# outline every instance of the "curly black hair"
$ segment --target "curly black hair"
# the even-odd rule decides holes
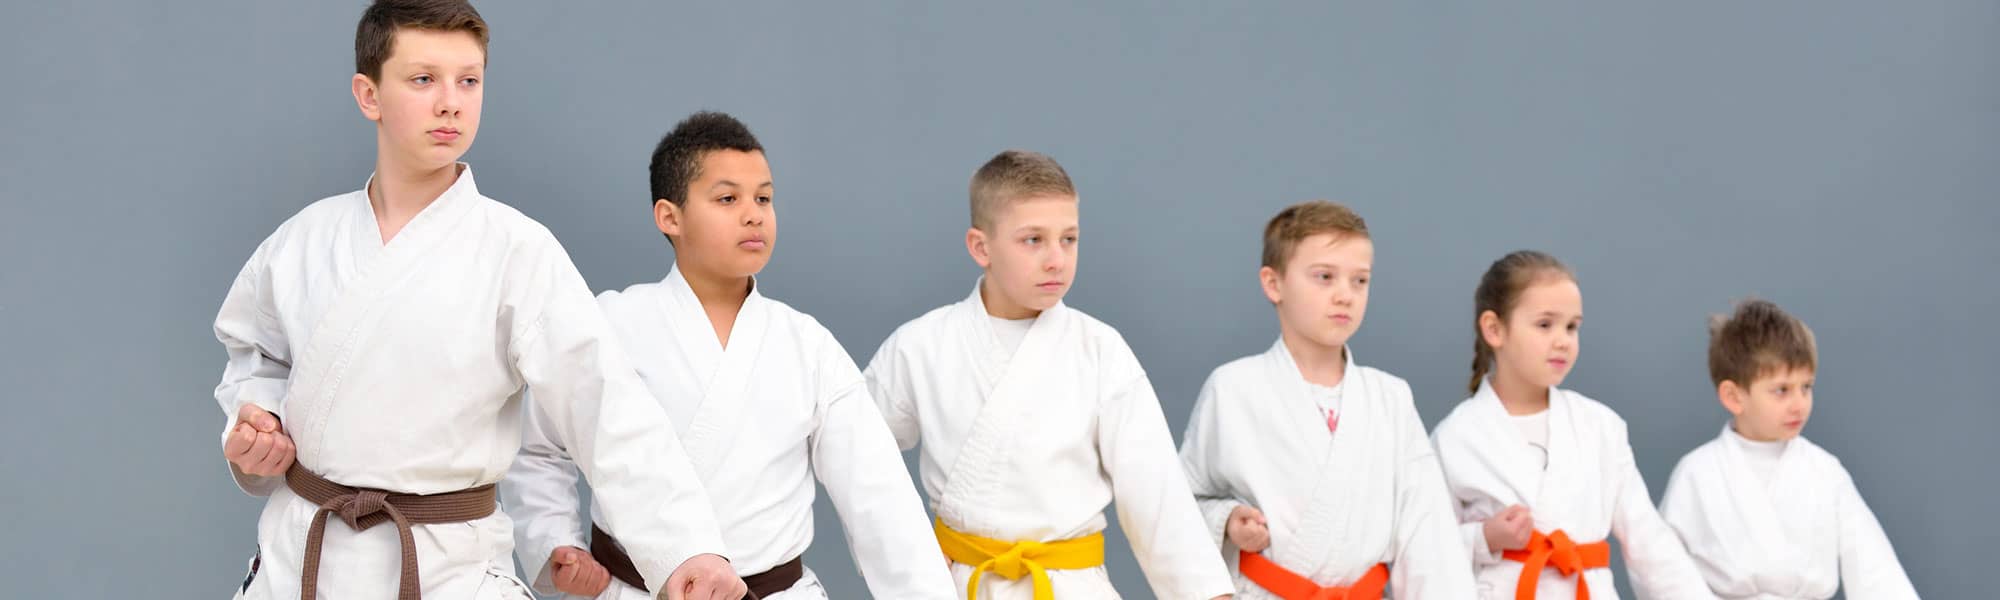
[[[693,114],[680,122],[660,140],[652,155],[650,167],[651,196],[649,206],[662,200],[684,207],[688,197],[688,189],[699,176],[701,161],[707,153],[720,150],[735,150],[745,152],[762,152],[764,148],[744,123],[727,114],[711,111],[702,111]]]

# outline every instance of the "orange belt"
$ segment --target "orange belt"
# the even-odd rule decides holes
[[[1378,564],[1373,567],[1357,581],[1348,587],[1322,587],[1306,577],[1297,574],[1258,554],[1241,551],[1239,558],[1239,569],[1242,574],[1260,587],[1285,600],[1379,600],[1390,577],[1386,564]]]
[[[1610,563],[1610,548],[1606,541],[1578,545],[1570,540],[1565,532],[1559,529],[1547,535],[1535,530],[1525,549],[1504,551],[1503,558],[1523,563],[1523,569],[1517,585],[1516,600],[1534,600],[1541,575],[1544,567],[1555,567],[1563,576],[1574,576],[1576,580],[1576,600],[1588,600],[1590,596],[1586,580],[1580,575],[1584,569],[1608,568]]]

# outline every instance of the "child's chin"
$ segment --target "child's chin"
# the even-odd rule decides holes
[[[1024,298],[1023,306],[1036,311],[1043,311],[1054,307],[1063,297],[1062,293],[1049,293],[1037,288],[1030,290]]]
[[[423,148],[418,152],[414,153],[423,164],[416,166],[428,169],[438,169],[455,164],[464,154],[459,148],[448,146],[441,146],[431,145]]]
[[[1342,348],[1347,344],[1351,332],[1337,329],[1321,331],[1316,334],[1309,335],[1309,339],[1325,348]]]

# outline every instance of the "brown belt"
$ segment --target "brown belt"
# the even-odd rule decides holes
[[[593,523],[590,550],[593,558],[618,580],[641,590],[648,590],[633,561],[614,538]],[[785,591],[794,586],[805,575],[801,555],[764,572],[743,577],[750,593],[745,600],[753,600]]]
[[[431,495],[400,494],[379,490],[343,486],[312,473],[295,463],[286,473],[286,484],[300,497],[321,507],[314,517],[308,534],[301,585],[301,600],[315,600],[320,558],[328,516],[337,514],[352,530],[359,532],[388,521],[394,521],[401,543],[401,569],[398,600],[421,600],[418,565],[411,525],[466,522],[486,517],[494,512],[496,504],[495,486],[491,484],[465,490]]]

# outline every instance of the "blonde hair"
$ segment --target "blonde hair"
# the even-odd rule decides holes
[[[978,169],[971,179],[969,190],[972,227],[988,230],[996,214],[1009,204],[1023,199],[1042,196],[1065,196],[1074,198],[1076,194],[1071,181],[1065,170],[1053,159],[1043,154],[1021,150],[1006,150],[995,156]]]

